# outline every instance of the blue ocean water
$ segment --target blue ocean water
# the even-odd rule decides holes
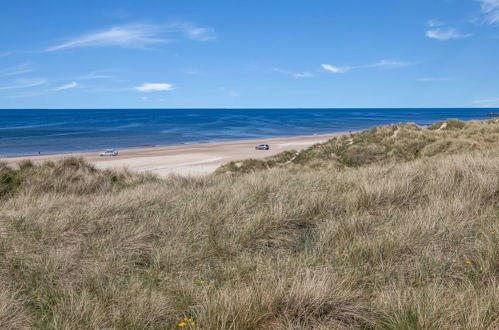
[[[488,119],[485,114],[494,110],[479,108],[469,108],[443,109],[436,109],[103,109],[81,110],[0,110],[0,157],[24,155],[95,151],[111,148],[119,149],[236,140],[265,138],[332,133],[337,132],[356,131],[379,125],[412,122],[422,125],[428,125],[437,121],[452,118],[465,120],[478,119]]]

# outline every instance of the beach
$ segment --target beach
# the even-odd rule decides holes
[[[160,147],[141,148],[118,150],[119,156],[111,156],[101,157],[98,152],[72,153],[1,158],[1,160],[14,167],[21,161],[28,159],[35,162],[52,161],[70,157],[81,157],[100,169],[123,168],[139,172],[149,172],[164,177],[172,174],[188,176],[206,175],[214,172],[218,167],[231,161],[253,158],[261,158],[273,155],[288,150],[299,150],[307,148],[314,144],[324,142],[345,133],[265,139],[245,140]],[[256,150],[255,146],[262,143],[269,144],[271,150]]]

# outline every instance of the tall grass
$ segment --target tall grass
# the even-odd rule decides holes
[[[427,127],[421,127],[414,124],[399,124],[377,127],[364,131],[334,138],[324,143],[317,144],[303,151],[287,151],[274,156],[263,159],[253,159],[231,162],[218,169],[216,173],[224,173],[233,174],[246,173],[276,167],[294,168],[299,171],[305,169],[335,169],[347,167],[355,167],[377,163],[384,163],[406,161],[438,155],[481,150],[499,149],[497,143],[499,136],[499,120],[477,121],[479,120],[465,122],[454,119],[443,122],[439,122]]]
[[[36,328],[49,329],[114,328],[152,329],[191,328],[215,329],[490,329],[499,327],[499,158],[495,153],[465,150],[406,161],[374,162],[367,166],[327,167],[298,171],[296,166],[275,167],[238,176],[216,175],[199,178],[172,177],[163,179],[129,173],[97,170],[77,159],[39,165],[26,164],[18,170],[2,169],[0,173],[16,177],[16,185],[9,184],[0,200],[0,328]]]

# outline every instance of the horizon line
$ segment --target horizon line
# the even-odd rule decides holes
[[[53,108],[48,107],[40,108],[0,108],[0,111],[11,110],[221,110],[270,110],[289,109],[293,110],[298,109],[306,110],[327,109],[337,110],[354,109],[431,109],[499,109],[499,106],[487,107],[472,107],[461,106],[457,107],[154,107],[150,108],[132,107],[116,107],[104,108],[106,107],[98,108],[93,107],[85,108],[71,108],[69,107],[65,108],[61,107]]]

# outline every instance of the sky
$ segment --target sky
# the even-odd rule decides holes
[[[254,0],[250,1],[236,0],[111,0],[49,0],[0,1],[0,108],[223,108],[330,107],[339,108],[366,107],[499,107],[499,0]]]

